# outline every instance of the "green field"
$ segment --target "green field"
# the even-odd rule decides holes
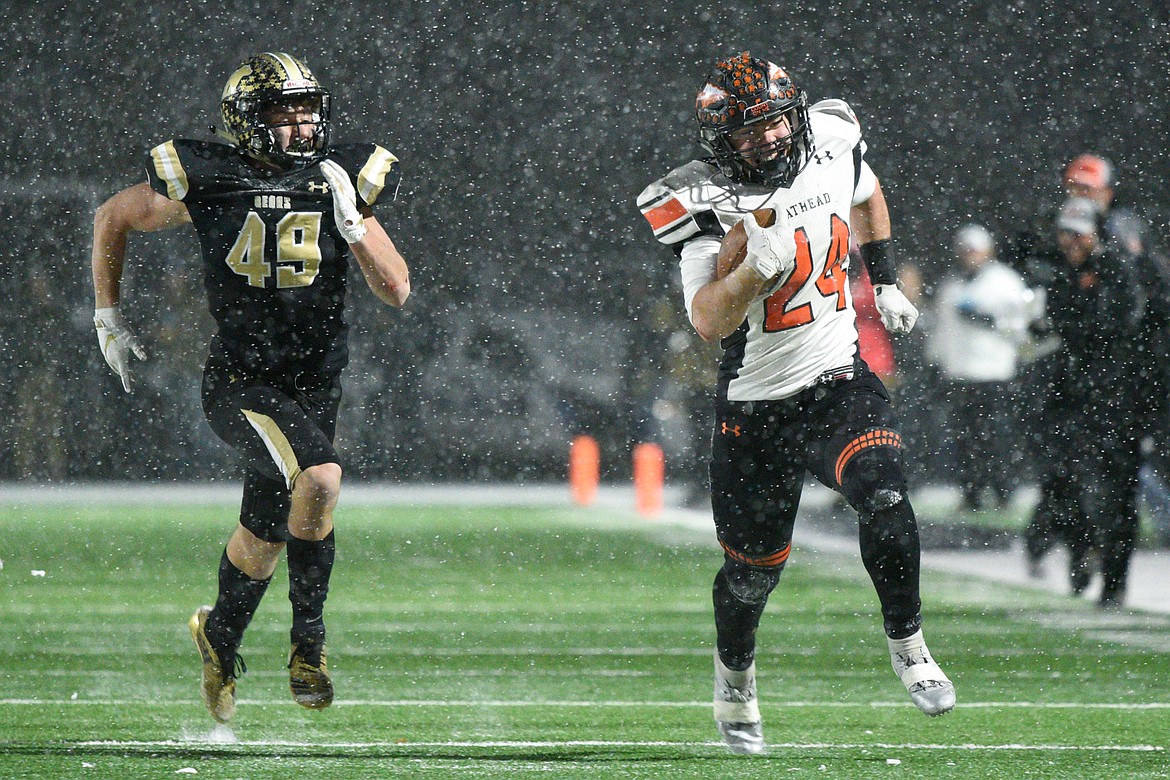
[[[873,594],[858,564],[796,550],[760,628],[759,680],[769,753],[754,757],[732,756],[717,742],[710,711],[712,638],[709,585],[721,558],[708,534],[607,509],[343,505],[337,513],[339,551],[327,613],[337,703],[321,713],[297,708],[287,690],[287,577],[280,569],[240,651],[248,664],[232,729],[216,729],[197,698],[198,661],[185,624],[194,607],[212,601],[218,556],[235,520],[232,505],[2,505],[0,517],[0,778],[496,778],[985,778],[1152,778],[1170,775],[1170,617],[1102,612],[1070,599],[929,574],[924,579],[928,637],[934,653],[957,684],[959,708],[933,721],[915,711],[890,667]]]

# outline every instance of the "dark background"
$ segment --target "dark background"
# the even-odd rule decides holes
[[[690,111],[694,95],[713,59],[745,49],[785,66],[813,98],[842,97],[856,109],[891,208],[900,260],[921,269],[927,294],[948,263],[948,237],[963,221],[978,220],[1003,237],[1043,220],[1060,201],[1060,169],[1073,154],[1090,149],[1111,158],[1120,170],[1119,196],[1147,217],[1161,243],[1170,211],[1167,123],[1170,26],[1165,3],[955,2],[924,11],[924,3],[664,3],[618,10],[610,3],[300,3],[266,8],[257,22],[255,3],[43,2],[22,10],[0,4],[0,73],[6,117],[0,172],[1,286],[0,478],[29,480],[230,478],[234,473],[230,452],[213,437],[199,412],[198,381],[209,329],[193,232],[138,235],[132,240],[122,307],[151,352],[138,391],[128,397],[102,360],[94,338],[89,260],[93,208],[116,191],[144,179],[144,152],[169,137],[208,138],[224,78],[249,54],[282,49],[303,58],[335,96],[335,140],[375,140],[400,157],[404,181],[397,200],[377,213],[411,265],[414,294],[403,311],[379,307],[355,274],[349,309],[354,352],[338,438],[348,474],[386,480],[560,479],[569,436],[584,431],[601,438],[607,478],[626,477],[631,443],[664,434],[650,409],[669,390],[670,332],[684,332],[673,254],[654,243],[633,202],[641,187],[697,154]],[[910,339],[900,344],[903,404],[921,452],[932,452],[932,403]],[[945,477],[921,455],[917,473]]]

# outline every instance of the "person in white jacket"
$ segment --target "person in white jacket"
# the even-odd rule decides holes
[[[956,232],[952,244],[957,263],[953,274],[946,276],[936,299],[934,323],[928,342],[928,355],[942,373],[950,413],[957,481],[962,489],[964,507],[978,510],[1004,504],[1012,490],[1012,458],[1017,456],[1015,415],[1016,410],[1014,382],[1020,361],[1021,347],[1028,341],[1028,326],[1043,306],[1018,273],[996,259],[996,247],[991,233],[981,225],[967,223]]]

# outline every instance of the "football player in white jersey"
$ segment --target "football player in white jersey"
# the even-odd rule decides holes
[[[861,555],[879,596],[892,665],[917,707],[931,717],[950,711],[955,703],[954,687],[929,653],[921,630],[918,531],[903,472],[902,442],[885,388],[860,357],[854,311],[846,278],[850,242],[857,242],[875,288],[877,306],[888,331],[904,334],[912,328],[919,313],[899,290],[889,249],[890,221],[881,186],[866,161],[859,121],[844,101],[827,100],[808,106],[806,95],[779,66],[745,53],[717,62],[697,95],[696,110],[701,144],[711,156],[685,164],[644,189],[637,203],[658,238],[679,256],[687,314],[704,340],[720,339],[724,353],[719,372],[710,474],[715,530],[726,555],[713,587],[716,632],[714,718],[724,741],[734,752],[759,753],[765,748],[755,682],[755,634],[766,602],[787,560],[805,472],[842,494],[858,513]],[[746,259],[721,278],[716,278],[721,238],[742,219],[746,233]],[[759,227],[752,210],[774,208],[776,217],[771,227]]]

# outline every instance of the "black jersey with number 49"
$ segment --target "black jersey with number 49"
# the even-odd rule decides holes
[[[335,228],[332,196],[318,164],[286,173],[268,174],[250,166],[235,148],[221,143],[176,139],[151,148],[147,168],[153,190],[186,205],[201,244],[208,304],[219,329],[211,345],[212,358],[225,359],[245,373],[290,376],[300,373],[336,374],[348,361],[344,315],[348,245]],[[357,193],[358,206],[373,205],[384,191],[393,196],[397,183],[396,157],[375,144],[333,145],[327,154],[348,173]]]

